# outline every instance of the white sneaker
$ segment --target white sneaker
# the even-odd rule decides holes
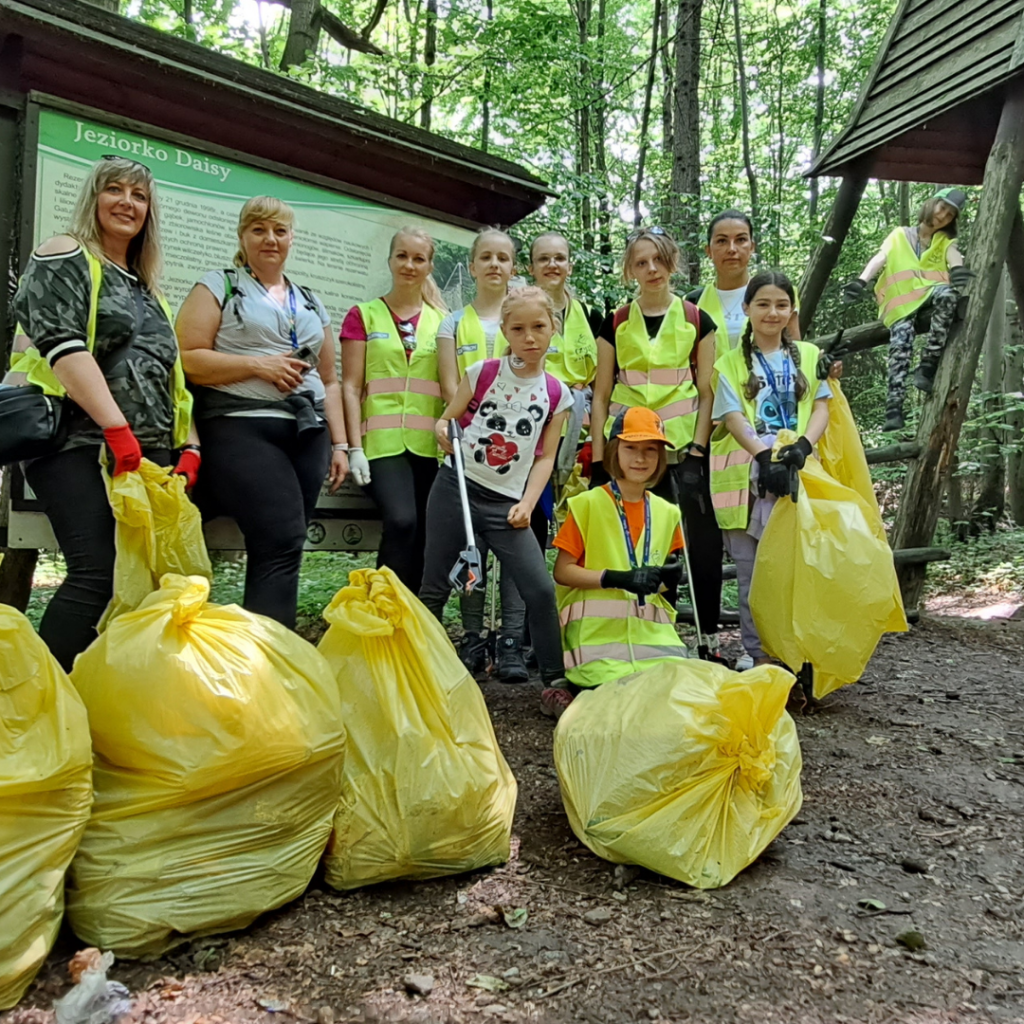
[[[745,671],[754,668],[754,660],[749,654],[745,654],[736,661],[735,670],[739,672]]]

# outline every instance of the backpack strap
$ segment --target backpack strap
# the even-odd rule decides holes
[[[223,271],[225,288],[224,296],[220,304],[220,308],[223,313],[229,300],[239,293],[238,286],[238,272],[237,268],[228,268]]]
[[[551,422],[558,404],[561,398],[562,384],[556,377],[545,371],[545,380],[549,406],[543,427],[541,431],[537,448],[535,452],[535,457],[541,457],[543,453],[544,433]]]
[[[694,303],[687,299],[683,299],[684,309],[687,321],[694,327],[696,334],[696,341],[700,341],[700,308]]]
[[[500,366],[500,359],[488,359],[483,362],[474,392],[466,411],[459,419],[460,426],[466,428],[472,421],[485,395],[497,377]]]
[[[300,285],[296,285],[305,300],[306,308],[312,311],[319,313],[319,307],[317,303],[316,297],[312,290],[308,286]]]

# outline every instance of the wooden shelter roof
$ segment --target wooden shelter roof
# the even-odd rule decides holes
[[[855,168],[870,176],[894,180],[980,184],[1001,108],[1003,87],[1008,80],[1024,73],[1024,0],[901,0],[846,128],[822,153],[808,175],[844,175]]]
[[[545,183],[521,166],[370,111],[282,76],[250,65],[77,0],[0,0],[0,88],[10,94],[43,93],[234,151],[240,160],[249,155],[301,172],[330,187],[470,225],[514,223],[539,207],[549,193]]]

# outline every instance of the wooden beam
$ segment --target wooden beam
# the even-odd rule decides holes
[[[920,455],[921,449],[920,443],[915,442],[898,443],[865,451],[865,457],[868,465],[903,461],[916,458]]]
[[[874,321],[844,330],[841,346],[844,352],[849,353],[860,351],[887,344],[889,339],[889,331],[881,321]],[[811,339],[811,343],[826,352],[830,351],[835,340],[835,333]]]
[[[964,419],[995,294],[1007,253],[1013,220],[1019,212],[1021,187],[1024,182],[1024,79],[1016,79],[1007,90],[996,136],[987,164],[977,218],[972,228],[970,263],[976,275],[968,289],[969,303],[965,320],[954,324],[936,376],[933,393],[923,408],[917,438],[923,447],[920,457],[910,463],[893,534],[893,549],[930,546],[939,514],[941,498]],[[923,564],[910,564],[897,567],[905,607],[918,607],[922,595],[925,570]]]
[[[948,549],[937,547],[920,547],[894,550],[893,555],[894,563],[898,566],[904,565],[911,566],[922,565],[930,562],[950,560],[952,552]]]
[[[821,236],[821,242],[813,254],[799,286],[801,332],[807,335],[821,297],[838,260],[839,254],[855,215],[867,183],[867,174],[858,170],[843,176],[833,207]]]

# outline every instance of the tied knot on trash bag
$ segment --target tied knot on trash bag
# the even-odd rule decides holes
[[[329,624],[366,636],[389,636],[398,630],[404,628],[406,612],[402,601],[386,571],[376,569],[351,571],[349,575],[349,584],[338,592],[324,611],[324,617]]]
[[[161,590],[177,591],[171,613],[172,622],[177,626],[185,626],[195,620],[202,612],[208,601],[210,593],[210,585],[208,580],[201,576],[180,576],[176,574],[165,574],[160,581]]]
[[[760,793],[773,777],[776,762],[776,747],[770,736],[759,737],[760,742],[755,745],[750,736],[735,735],[720,746],[721,756],[735,761],[734,776],[739,784],[751,791]]]

